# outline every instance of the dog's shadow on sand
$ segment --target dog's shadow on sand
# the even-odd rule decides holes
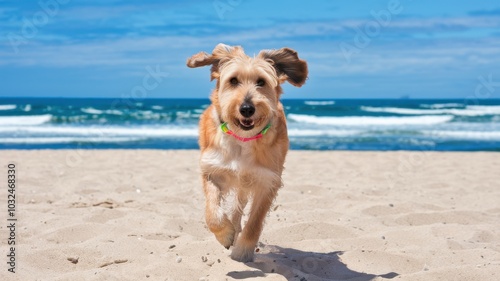
[[[277,246],[267,245],[262,248],[261,253],[255,255],[255,262],[245,264],[258,270],[244,271],[232,271],[226,275],[236,279],[243,279],[259,277],[263,277],[268,273],[275,273],[283,276],[290,281],[322,281],[345,280],[367,281],[380,277],[391,279],[399,275],[398,273],[392,272],[380,275],[366,273],[354,271],[348,268],[339,258],[344,252],[319,253],[311,252],[306,252],[289,248],[282,248]]]

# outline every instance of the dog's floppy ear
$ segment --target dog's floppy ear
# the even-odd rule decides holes
[[[220,76],[219,72],[219,68],[221,64],[230,59],[238,55],[243,54],[243,49],[239,46],[230,46],[220,43],[214,49],[210,55],[205,52],[201,52],[190,57],[187,61],[187,67],[194,68],[203,66],[212,65],[211,70],[211,80],[218,78]]]
[[[295,50],[288,48],[283,48],[278,50],[264,50],[260,52],[258,56],[261,58],[271,62],[275,69],[277,73],[279,79],[282,84],[285,80],[297,87],[301,87],[305,82],[307,78],[308,74],[308,69],[306,61],[299,59],[297,52]]]

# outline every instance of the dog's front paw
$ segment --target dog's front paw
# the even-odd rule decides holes
[[[224,227],[219,231],[215,231],[214,233],[216,237],[216,238],[219,242],[221,244],[227,249],[229,249],[232,244],[233,246],[233,242],[235,238],[235,234],[236,232],[233,225],[231,224],[229,220],[225,219]]]
[[[231,256],[233,260],[245,263],[248,262],[252,262],[254,257],[254,255],[255,245],[247,243],[239,243],[242,242],[238,240],[232,251]]]

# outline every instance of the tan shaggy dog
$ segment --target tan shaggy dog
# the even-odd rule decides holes
[[[203,187],[206,198],[206,209],[205,214],[207,225],[218,241],[226,248],[234,245],[231,256],[234,260],[245,262],[253,260],[254,251],[263,227],[264,220],[282,183],[281,177],[289,145],[285,115],[279,99],[282,93],[281,84],[287,81],[298,88],[305,83],[308,74],[307,63],[299,58],[296,51],[288,48],[261,51],[256,57],[252,58],[246,55],[241,47],[218,44],[211,54],[200,52],[187,60],[187,66],[192,68],[211,65],[211,80],[216,79],[216,87],[211,96],[211,104],[202,115],[200,121],[200,130],[201,166]],[[241,229],[241,220],[246,204],[252,198],[250,213],[245,228]]]

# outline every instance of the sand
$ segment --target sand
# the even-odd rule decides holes
[[[317,152],[291,151],[286,161],[285,184],[268,216],[254,263],[242,264],[229,259],[229,250],[223,248],[206,228],[203,217],[204,199],[200,183],[197,151],[123,150],[47,150],[43,151],[0,151],[1,253],[0,280],[307,280],[500,280],[500,153],[364,152]],[[17,171],[16,274],[8,272],[7,256],[8,250],[6,167],[9,162],[15,162]]]

